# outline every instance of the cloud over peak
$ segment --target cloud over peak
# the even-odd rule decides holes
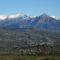
[[[24,16],[24,14],[20,14],[22,13],[18,14],[20,13],[13,15],[9,15],[8,18],[17,18],[21,16]]]
[[[8,17],[4,15],[0,15],[0,20],[3,20],[7,18]]]

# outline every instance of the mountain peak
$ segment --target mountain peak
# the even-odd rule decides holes
[[[52,20],[50,19],[54,19],[54,18],[44,13],[44,15],[43,13],[40,17],[48,20],[48,19]]]
[[[40,16],[45,17],[50,17],[46,14],[44,13]]]

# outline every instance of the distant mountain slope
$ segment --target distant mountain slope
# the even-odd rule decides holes
[[[11,29],[24,28],[33,28],[37,30],[43,29],[46,30],[56,31],[60,31],[60,20],[56,20],[56,19],[49,16],[45,14],[40,15],[42,16],[31,17],[26,15],[20,15],[12,16],[8,17],[3,20],[0,20],[0,28],[7,28]]]
[[[0,53],[9,52],[7,53],[11,52],[9,53],[14,52],[15,53],[16,52],[23,53],[21,51],[25,52],[25,50],[27,55],[27,51],[29,55],[29,52],[30,54],[32,49],[32,55],[33,53],[38,54],[39,52],[39,54],[43,53],[43,55],[46,51],[46,53],[50,52],[48,53],[52,55],[53,54],[54,54],[59,55],[60,53],[60,33],[53,32],[43,31],[37,31],[34,29],[26,29],[28,30],[24,32],[22,31],[14,30],[16,31],[4,29],[0,29]],[[28,51],[28,50],[29,50],[30,51]],[[54,52],[55,53],[53,53],[53,52]],[[56,54],[56,53],[57,53],[58,54]]]

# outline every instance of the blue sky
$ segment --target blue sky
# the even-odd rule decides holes
[[[23,13],[35,16],[37,15],[41,15],[43,13],[47,13],[45,14],[51,15],[60,16],[60,0],[0,0],[0,15],[3,14],[7,14],[5,15],[9,14],[7,15],[11,14],[15,14],[20,12],[20,13],[24,12]]]

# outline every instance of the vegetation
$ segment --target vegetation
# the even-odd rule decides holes
[[[5,29],[0,29],[0,60],[60,60],[60,32],[56,32],[42,31],[44,30],[40,31],[37,31],[33,29],[28,29],[24,31],[21,30],[20,32],[20,29],[15,30]]]
[[[0,60],[60,60],[60,57],[58,56],[34,56],[30,55],[32,56],[28,55],[24,55],[22,56],[23,55],[13,54],[3,54],[5,55],[0,55]]]

